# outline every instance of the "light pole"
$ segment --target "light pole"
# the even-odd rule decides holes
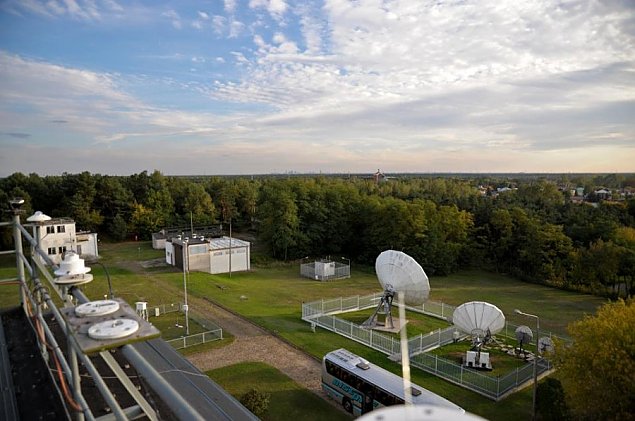
[[[184,304],[183,308],[185,315],[186,335],[189,335],[189,321],[188,312],[189,310],[187,298],[187,285],[186,266],[189,272],[188,261],[188,255],[189,253],[187,249],[188,241],[184,240],[182,243],[183,249],[183,271],[184,293]]]
[[[537,364],[539,348],[538,344],[539,332],[539,316],[523,312],[519,309],[515,309],[514,312],[520,315],[537,319],[536,320],[536,334],[535,338],[536,346],[536,350],[534,355],[533,378],[533,390],[532,413],[532,420],[536,420],[536,404],[537,382]]]

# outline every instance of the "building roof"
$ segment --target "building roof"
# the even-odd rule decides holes
[[[249,247],[250,243],[246,241],[236,238],[232,238],[225,236],[218,238],[214,238],[210,240],[210,247],[212,250],[217,249],[225,249],[230,248],[230,239],[231,241],[231,247]]]

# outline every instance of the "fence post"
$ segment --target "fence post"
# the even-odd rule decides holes
[[[183,336],[183,348],[186,348],[187,347],[186,342],[186,338],[187,337]]]
[[[442,301],[441,306],[441,316],[442,318],[446,317],[444,315],[444,304]]]
[[[422,352],[423,348],[423,334],[420,334],[420,341],[419,352]]]
[[[438,357],[439,356],[435,355],[435,375],[438,371]]]
[[[462,386],[463,382],[463,364],[461,364],[460,369],[460,383]]]

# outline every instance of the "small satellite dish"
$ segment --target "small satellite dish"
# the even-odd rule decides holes
[[[392,250],[388,250],[381,253],[376,260],[375,267],[378,279],[384,290],[392,289],[396,292],[404,292],[404,303],[413,306],[420,305],[428,298],[430,289],[429,280],[422,267],[410,256],[402,252]]]
[[[553,340],[549,337],[541,337],[538,341],[538,353],[541,354],[548,353],[552,353],[554,350],[554,345]]]
[[[393,299],[396,294],[403,293],[405,304],[414,306],[422,304],[429,296],[430,287],[428,278],[423,269],[412,257],[402,252],[392,250],[388,250],[381,253],[376,260],[375,267],[378,279],[384,291],[379,303],[373,315],[361,325],[373,328],[380,326],[387,330],[395,330],[391,312]],[[381,326],[376,317],[380,313],[385,315],[385,322]]]
[[[505,326],[505,316],[499,308],[492,304],[485,302],[477,301],[473,301],[462,304],[454,310],[452,320],[453,324],[466,333],[476,336],[483,336],[489,331],[491,335],[494,335],[502,330]]]
[[[523,325],[516,327],[515,334],[515,336],[519,343],[520,348],[522,351],[523,345],[523,344],[527,344],[530,343],[533,338],[533,333],[531,329],[527,326]]]

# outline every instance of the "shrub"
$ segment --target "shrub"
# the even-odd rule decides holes
[[[256,389],[252,389],[245,393],[240,400],[241,403],[255,415],[261,418],[267,411],[270,399],[270,393],[261,392]]]

